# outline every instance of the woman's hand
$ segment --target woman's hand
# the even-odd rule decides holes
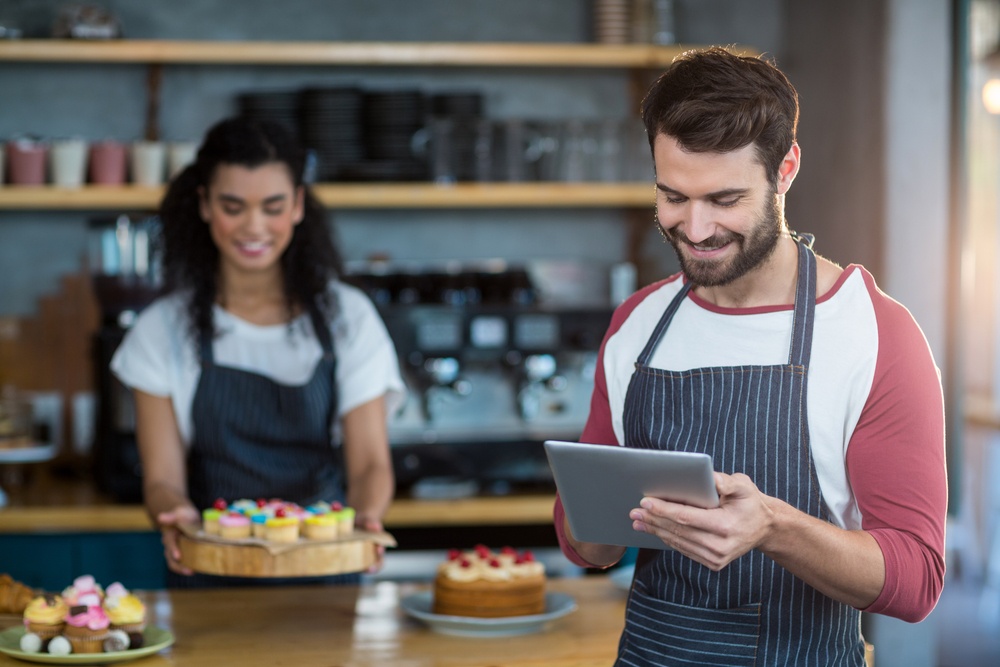
[[[194,572],[180,563],[181,554],[178,543],[179,526],[185,524],[192,524],[196,525],[200,523],[200,517],[198,511],[189,505],[181,505],[169,511],[159,513],[156,518],[157,523],[161,531],[161,536],[164,547],[165,558],[169,569],[174,572],[185,575],[190,575]]]
[[[379,533],[383,532],[383,523],[378,519],[357,515],[355,527],[366,532]],[[376,561],[365,572],[369,574],[373,574],[379,571],[383,566],[385,551],[385,546],[379,543],[376,547]]]

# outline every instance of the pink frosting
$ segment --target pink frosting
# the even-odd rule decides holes
[[[106,629],[109,625],[109,620],[101,606],[98,605],[89,606],[83,613],[72,615],[67,615],[66,620],[67,624],[76,627],[86,627],[92,630],[99,630]]]
[[[114,598],[123,597],[129,594],[129,591],[119,582],[114,582],[106,589],[105,593],[108,598]]]
[[[249,526],[250,520],[246,515],[238,514],[225,514],[219,517],[219,526]]]

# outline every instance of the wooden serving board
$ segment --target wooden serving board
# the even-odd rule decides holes
[[[217,575],[251,577],[288,577],[332,575],[364,571],[376,562],[378,546],[396,546],[394,538],[388,533],[374,533],[357,530],[349,536],[335,540],[309,540],[301,538],[293,543],[269,543],[259,540],[227,541],[200,533],[197,528],[183,527],[178,539],[182,564],[197,572]]]

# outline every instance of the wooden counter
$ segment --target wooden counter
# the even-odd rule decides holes
[[[174,665],[182,667],[214,667],[227,664],[320,666],[353,665],[424,667],[570,667],[606,666],[613,663],[622,626],[626,593],[616,587],[605,575],[551,580],[550,590],[572,594],[579,609],[551,624],[544,632],[513,637],[475,638],[438,634],[419,621],[406,615],[398,603],[408,595],[429,588],[426,584],[379,583],[357,587],[305,587],[152,592],[139,594],[147,604],[152,624],[172,631],[176,644],[157,655],[132,663],[139,667]],[[25,664],[0,655],[0,666]]]

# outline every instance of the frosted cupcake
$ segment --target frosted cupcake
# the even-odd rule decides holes
[[[66,624],[63,630],[63,636],[70,641],[73,654],[88,653],[103,653],[103,643],[107,639],[110,622],[101,605],[96,605],[78,605],[70,607],[69,611],[65,619]]]
[[[109,620],[109,630],[122,630],[129,636],[131,648],[137,648],[142,645],[142,634],[146,625],[146,611],[144,603],[129,591],[120,582],[116,582],[107,587],[103,608]]]
[[[219,517],[219,536],[228,539],[244,539],[250,537],[251,533],[251,525],[250,518],[238,512],[228,512]]]
[[[61,596],[52,594],[46,594],[35,597],[31,600],[23,612],[23,621],[27,631],[38,635],[43,642],[62,633],[65,623],[65,618],[69,608]]]
[[[202,515],[203,531],[208,535],[219,535],[219,519],[223,512],[214,508],[207,508],[202,511]]]
[[[289,516],[275,516],[267,519],[265,526],[265,539],[274,542],[294,542],[298,540],[300,527],[300,522],[297,517]]]
[[[330,513],[326,513],[307,517],[303,523],[302,531],[305,538],[317,540],[324,539],[335,539],[339,533],[339,522],[338,517]]]

